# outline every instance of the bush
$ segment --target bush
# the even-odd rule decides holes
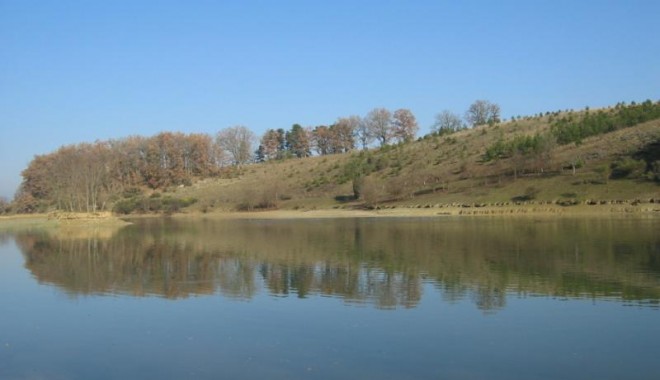
[[[642,177],[645,171],[646,167],[646,163],[642,160],[636,160],[630,157],[626,157],[616,162],[612,163],[611,168],[611,177],[615,179],[628,178],[638,178]]]
[[[125,198],[130,198],[137,197],[142,195],[142,191],[140,188],[136,187],[132,187],[125,189],[122,193],[122,197]]]
[[[279,182],[273,182],[270,186],[257,188],[257,187],[246,184],[244,186],[240,200],[236,206],[237,211],[247,211],[262,210],[277,209],[279,206],[279,201],[283,198],[291,199],[291,197],[286,195],[280,195],[281,193]]]
[[[660,182],[660,160],[659,160],[652,162],[651,169],[648,174],[650,180],[653,180],[657,182]]]
[[[163,210],[167,212],[174,212],[178,211],[183,208],[193,205],[197,202],[197,198],[176,198],[165,197],[163,200]]]
[[[361,196],[365,206],[370,209],[376,207],[380,199],[380,192],[377,186],[368,178],[364,180],[362,185]]]
[[[352,183],[353,194],[355,199],[360,199],[362,196],[364,184],[364,177],[361,175],[357,175],[359,176],[354,177]]]
[[[513,201],[529,201],[535,199],[538,194],[540,191],[539,189],[533,186],[531,186],[526,188],[523,195],[517,196],[512,198]]]
[[[533,186],[530,186],[525,189],[524,195],[528,200],[532,200],[536,198],[536,197],[540,191],[541,190]]]
[[[112,210],[114,213],[127,215],[132,213],[136,209],[137,203],[135,198],[131,198],[127,199],[124,199],[119,201],[115,203],[113,208]]]
[[[197,202],[196,198],[189,198],[155,197],[151,196],[149,197],[134,197],[126,199],[123,199],[115,203],[112,209],[114,213],[127,215],[134,213],[161,212],[168,213],[172,213],[180,211],[180,209],[187,207]]]
[[[594,168],[594,171],[598,174],[598,178],[596,180],[592,180],[591,183],[594,184],[607,184],[609,178],[611,177],[612,173],[611,166],[607,165],[608,164],[604,164],[598,166]]]

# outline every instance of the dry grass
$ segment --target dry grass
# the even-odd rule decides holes
[[[639,216],[660,217],[660,204],[629,204],[615,205],[611,204],[597,205],[580,205],[567,207],[551,204],[529,204],[501,206],[466,207],[447,205],[424,205],[419,204],[392,208],[379,208],[371,210],[347,209],[288,210],[273,210],[257,212],[211,212],[204,215],[205,218],[216,219],[264,219],[268,220],[289,219],[363,218],[395,218],[400,217],[411,218],[471,216],[480,217],[486,216],[495,217],[523,217],[586,216],[603,216],[607,215],[622,216]],[[176,218],[184,219],[189,217],[198,218],[200,214],[194,213],[175,215]]]
[[[587,139],[579,146],[572,144],[555,147],[548,158],[539,163],[528,160],[521,164],[512,158],[483,162],[484,151],[499,139],[510,139],[517,135],[531,135],[548,131],[550,127],[547,116],[516,121],[466,130],[447,136],[429,136],[413,143],[370,151],[371,158],[378,162],[378,168],[365,178],[365,200],[351,201],[352,185],[344,176],[345,166],[361,152],[264,163],[247,166],[236,179],[206,179],[186,188],[176,189],[176,197],[193,197],[199,200],[188,212],[210,213],[236,211],[246,204],[253,205],[249,210],[270,209],[306,211],[321,210],[347,210],[371,206],[383,208],[402,207],[429,207],[476,203],[496,205],[513,202],[532,188],[535,202],[560,202],[571,199],[581,204],[593,200],[603,201],[640,200],[647,203],[651,200],[660,199],[660,188],[656,183],[636,179],[614,180],[605,178],[601,169],[620,157],[629,155],[652,141],[660,141],[660,120],[654,121]],[[569,163],[578,159],[582,165],[573,173]],[[518,168],[515,178],[513,168],[516,164]]]
[[[84,213],[59,213],[39,214],[24,214],[8,216],[0,216],[0,231],[8,231],[21,230],[35,228],[57,228],[66,229],[70,227],[78,230],[82,227],[85,229],[92,229],[96,230],[101,229],[122,227],[130,223],[116,217],[109,212],[97,213],[92,214]]]

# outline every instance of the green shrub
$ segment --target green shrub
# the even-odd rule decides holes
[[[648,174],[649,179],[658,182],[660,182],[660,160],[659,160],[652,162],[651,169]]]
[[[541,190],[533,186],[528,186],[525,190],[523,195],[514,197],[511,199],[514,201],[529,201],[535,199],[540,191]]]
[[[362,196],[364,184],[364,177],[360,175],[353,178],[352,185],[354,199],[360,199]]]
[[[129,187],[122,192],[122,197],[125,198],[131,198],[135,197],[140,196],[142,195],[142,191],[140,188],[136,187]]]
[[[524,195],[527,199],[531,200],[535,199],[538,194],[540,191],[541,190],[533,186],[530,186],[525,189]]]
[[[622,103],[617,105],[614,110],[608,111],[601,110],[596,112],[585,112],[582,117],[576,118],[571,115],[565,116],[560,119],[556,120],[552,123],[552,132],[555,136],[559,144],[563,144],[574,143],[579,144],[585,138],[596,135],[611,132],[620,129],[630,127],[651,120],[660,118],[660,102],[654,102],[648,100],[640,104],[633,103],[626,105]]]
[[[642,177],[645,171],[646,167],[646,163],[642,160],[636,160],[629,157],[624,158],[611,164],[611,177],[615,179],[626,178],[638,178]]]
[[[128,215],[126,214],[131,214],[136,209],[137,203],[135,198],[131,198],[127,199],[124,199],[119,201],[114,204],[113,211],[114,213]]]
[[[177,212],[181,209],[190,206],[198,201],[194,198],[189,198],[155,197],[151,196],[149,197],[134,197],[117,201],[112,208],[113,212],[126,215],[134,213],[146,213],[151,212],[156,213],[160,212],[171,213]]]

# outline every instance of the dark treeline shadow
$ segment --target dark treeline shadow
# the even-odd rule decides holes
[[[507,296],[537,295],[561,298],[601,298],[642,305],[657,306],[660,299],[660,237],[656,232],[660,224],[654,220],[566,219],[541,221],[490,219],[405,220],[355,219],[288,221],[202,220],[153,219],[142,220],[109,236],[23,232],[14,237],[25,257],[26,266],[40,282],[53,284],[72,294],[122,294],[138,296],[156,295],[174,299],[196,295],[220,294],[227,297],[249,299],[262,290],[276,296],[306,297],[318,294],[340,298],[348,303],[369,304],[381,308],[414,307],[420,302],[425,284],[433,285],[447,303],[471,299],[480,310],[491,311],[505,307]]]

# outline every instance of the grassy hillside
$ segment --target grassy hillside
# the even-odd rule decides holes
[[[589,115],[604,115],[616,109],[575,113],[556,113],[518,119],[494,125],[486,125],[446,135],[428,135],[414,142],[365,151],[247,165],[233,178],[203,180],[186,187],[171,189],[172,197],[198,200],[189,210],[203,212],[272,209],[298,209],[424,207],[439,207],[450,204],[467,206],[500,205],[527,203],[544,204],[550,202],[567,206],[575,204],[631,202],[660,202],[660,119],[596,132],[601,134],[582,133],[574,142],[557,143],[556,129],[568,120],[590,120]]]

